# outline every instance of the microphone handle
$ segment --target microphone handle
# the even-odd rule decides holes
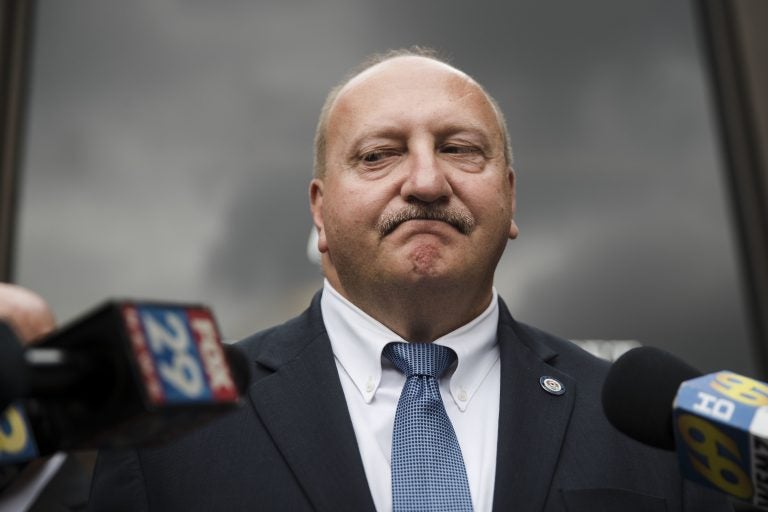
[[[73,399],[87,394],[90,387],[90,394],[94,391],[90,385],[95,383],[94,379],[101,365],[97,354],[54,348],[29,348],[23,353],[27,368],[28,388],[27,396],[45,400],[64,398]]]

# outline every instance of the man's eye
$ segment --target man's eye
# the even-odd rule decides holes
[[[396,153],[393,151],[379,150],[369,152],[362,155],[362,161],[366,163],[376,163],[386,158],[394,155]]]
[[[380,152],[376,152],[372,153],[369,153],[363,156],[362,160],[365,162],[372,163],[376,162],[383,158],[383,154]]]
[[[474,154],[478,153],[479,149],[473,146],[451,145],[447,145],[442,148],[442,153],[455,154]]]

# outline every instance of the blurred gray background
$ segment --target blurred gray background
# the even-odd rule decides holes
[[[63,322],[111,296],[204,302],[215,308],[224,336],[235,339],[299,313],[322,283],[319,269],[306,258],[306,246],[311,224],[307,204],[314,127],[325,93],[351,68],[371,52],[418,44],[436,47],[488,88],[507,114],[516,160],[520,238],[511,242],[497,272],[496,286],[517,318],[569,338],[633,339],[673,351],[706,371],[723,368],[755,374],[747,333],[731,214],[726,197],[706,73],[688,0],[542,0],[474,2],[420,0],[299,2],[168,0],[40,0],[37,7],[30,104],[22,183],[16,281],[46,295]]]

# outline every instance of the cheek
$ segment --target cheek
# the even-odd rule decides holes
[[[498,182],[494,183],[464,183],[462,189],[467,192],[460,198],[466,204],[477,218],[476,220],[511,219],[511,191],[509,185],[505,182]]]
[[[324,214],[325,227],[330,237],[337,239],[346,240],[352,239],[360,236],[362,231],[366,230],[368,226],[372,223],[368,216],[368,212],[363,202],[355,200],[354,195],[346,198],[335,199],[331,206],[326,203],[325,216]]]
[[[337,222],[352,225],[373,225],[390,202],[392,195],[388,187],[380,186],[378,184],[357,182],[353,184],[347,184],[343,187],[336,187],[326,192],[324,203],[330,214]]]

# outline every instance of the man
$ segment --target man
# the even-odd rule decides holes
[[[428,463],[441,464],[450,457],[450,481],[439,493],[456,494],[475,510],[582,511],[727,510],[725,501],[681,480],[673,455],[642,446],[613,430],[602,414],[599,396],[606,365],[566,342],[514,321],[493,288],[494,271],[508,239],[515,239],[515,179],[504,119],[494,101],[472,78],[428,54],[412,50],[378,57],[331,92],[323,109],[316,136],[315,176],[310,185],[310,201],[326,283],[304,315],[240,342],[253,364],[254,378],[243,410],[166,447],[101,454],[94,479],[91,505],[94,510],[385,510],[445,509],[418,501],[444,481],[423,468],[437,445],[450,447]],[[455,362],[439,380],[439,428],[451,433],[427,443],[409,443],[407,427],[434,428],[401,411],[401,390],[418,385],[404,370],[398,351],[430,345]],[[415,378],[428,389],[439,377],[419,375]]]

